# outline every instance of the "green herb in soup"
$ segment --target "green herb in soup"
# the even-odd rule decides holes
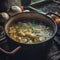
[[[16,41],[21,43],[30,44],[37,44],[44,41],[48,40],[53,34],[53,32],[50,27],[43,24],[44,23],[40,23],[28,22],[23,23],[25,22],[18,22],[16,23],[15,24],[10,26],[9,29],[8,34],[9,32],[10,37],[11,37]]]

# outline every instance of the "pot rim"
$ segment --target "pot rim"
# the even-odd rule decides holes
[[[42,44],[46,42],[47,42],[53,38],[54,38],[55,35],[57,31],[57,25],[55,21],[51,18],[48,16],[41,13],[33,12],[25,12],[21,13],[19,13],[15,15],[10,18],[9,19],[6,23],[5,26],[5,31],[6,35],[11,39],[9,40],[12,40],[17,43],[25,45],[37,45]],[[44,16],[50,20],[54,23],[56,28],[55,27],[55,32],[53,34],[49,39],[39,43],[35,44],[29,44],[21,43],[16,41],[10,37],[6,30],[6,26],[10,19],[20,14],[22,14],[24,13],[28,14],[26,13],[35,13],[40,14]]]

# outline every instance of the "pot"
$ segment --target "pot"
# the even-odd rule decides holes
[[[22,53],[22,55],[23,55],[24,59],[29,60],[30,59],[31,60],[33,58],[33,60],[36,59],[38,60],[39,58],[42,58],[43,59],[42,57],[46,57],[46,55],[49,50],[49,49],[51,47],[53,39],[54,40],[53,38],[54,38],[55,35],[57,31],[57,24],[54,22],[55,21],[50,18],[51,18],[43,14],[40,13],[36,13],[36,12],[25,12],[25,13],[19,13],[19,14],[14,15],[13,17],[10,18],[7,22],[5,26],[6,37],[8,37],[8,42],[11,42],[12,44],[15,44],[19,46],[13,51],[12,52],[8,52],[2,49],[1,47],[0,50],[3,51],[4,53],[6,53],[6,54],[11,54],[15,52],[21,48],[21,53]],[[8,31],[8,28],[10,26],[10,24],[12,24],[14,21],[19,21],[23,19],[25,20],[32,20],[32,19],[35,19],[37,21],[38,20],[41,21],[45,23],[51,27],[51,29],[53,30],[53,34],[52,37],[48,40],[41,43],[38,43],[38,44],[23,44],[23,43],[19,43],[19,42],[17,42],[10,37],[7,31]],[[37,56],[35,57],[35,56]],[[28,58],[27,57],[28,57]],[[27,58],[27,59],[26,58]]]

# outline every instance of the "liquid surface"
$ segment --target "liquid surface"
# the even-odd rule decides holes
[[[10,36],[11,37],[16,41],[21,43],[28,44],[37,44],[44,41],[48,40],[53,34],[53,32],[50,27],[47,26],[42,23],[41,23],[27,22],[28,23],[24,22],[18,22],[16,23],[11,25],[9,28],[8,32]]]

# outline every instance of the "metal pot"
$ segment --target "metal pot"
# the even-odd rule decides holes
[[[34,12],[27,12],[23,13],[17,14],[9,19],[5,26],[5,28],[6,36],[7,36],[9,40],[8,41],[16,44],[17,45],[19,46],[13,51],[12,52],[8,52],[4,50],[1,48],[0,49],[2,51],[7,54],[11,54],[15,52],[21,48],[22,51],[21,51],[24,56],[26,56],[26,59],[28,57],[32,59],[33,56],[33,59],[36,58],[38,60],[38,58],[45,56],[46,56],[47,52],[48,52],[50,47],[52,44],[53,39],[57,31],[57,24],[53,21],[55,20],[53,20],[49,17],[43,14]],[[9,35],[7,31],[8,31],[8,28],[10,25],[11,24],[15,21],[19,21],[22,20],[23,18],[26,22],[26,20],[30,20],[35,19],[37,21],[38,20],[43,22],[50,26],[53,31],[53,36],[48,40],[38,44],[25,44],[14,41]],[[37,58],[35,57],[34,56],[37,56]],[[32,57],[31,58],[31,56],[32,56]]]

